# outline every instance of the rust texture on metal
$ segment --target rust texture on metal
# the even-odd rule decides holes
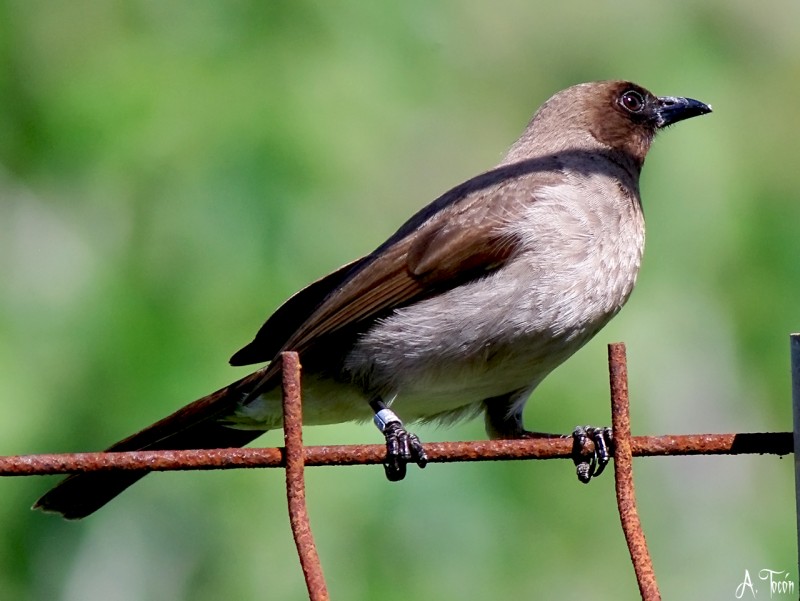
[[[290,351],[281,354],[282,368],[282,393],[286,466],[286,486],[290,523],[307,587],[310,601],[329,601],[329,596],[322,569],[311,529],[306,503],[304,473],[305,460],[302,433],[302,418],[300,364],[298,354]]]
[[[295,352],[282,355],[285,448],[248,448],[47,454],[0,456],[0,476],[48,475],[102,471],[166,471],[256,468],[286,468],[287,497],[291,524],[311,601],[329,600],[328,594],[310,527],[305,500],[304,466],[381,465],[385,457],[385,445],[363,445],[303,446],[300,364]],[[630,431],[627,371],[624,344],[609,345],[609,366],[611,383],[615,478],[620,517],[633,562],[642,597],[646,601],[652,601],[660,598],[637,512],[632,479],[632,457],[712,455],[767,454],[783,456],[794,452],[793,432],[643,436],[631,437]],[[573,441],[571,436],[533,439],[455,442],[425,442],[425,449],[431,463],[543,459],[573,459]],[[593,452],[591,440],[587,442],[586,452]]]
[[[790,363],[792,395],[793,428],[794,436],[793,440],[794,446],[795,497],[796,517],[796,533],[798,552],[798,569],[800,574],[800,333],[792,333],[790,336]]]
[[[621,342],[608,346],[612,415],[612,425],[614,448],[614,465],[616,494],[621,524],[629,550],[641,596],[644,601],[660,601],[661,597],[637,509],[633,479],[631,429],[630,425],[627,368],[625,346]]]
[[[0,456],[0,476],[24,476],[123,470],[142,471],[167,471],[286,467],[283,448],[235,448],[208,450],[105,452]],[[633,456],[670,456],[760,454],[787,455],[793,452],[792,432],[774,433],[705,434],[683,435],[641,436],[631,437]],[[568,437],[519,440],[489,440],[458,442],[425,442],[425,449],[431,463],[478,461],[546,459],[571,459],[572,439]],[[333,466],[382,464],[386,451],[385,445],[369,445],[305,446],[305,466]]]

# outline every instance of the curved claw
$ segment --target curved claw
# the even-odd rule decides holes
[[[383,464],[387,479],[391,481],[399,481],[405,478],[408,463],[416,463],[421,469],[426,466],[428,459],[419,438],[415,435],[406,431],[401,422],[394,421],[386,425],[383,432],[386,439],[387,454]]]
[[[600,428],[589,426],[582,427],[578,425],[573,432],[572,436],[574,441],[573,450],[573,460],[576,467],[576,472],[579,480],[584,483],[588,483],[591,479],[602,474],[613,452],[613,440],[611,428],[606,427]],[[594,449],[593,453],[587,453],[585,449],[588,440],[593,441]]]

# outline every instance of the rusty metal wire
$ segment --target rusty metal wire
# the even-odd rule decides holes
[[[285,448],[242,448],[202,450],[113,452],[0,456],[0,476],[22,476],[111,471],[166,471],[256,468],[286,468],[287,495],[291,525],[311,601],[328,601],[329,597],[311,532],[305,501],[304,466],[382,465],[386,451],[385,445],[347,445],[303,447],[299,363],[296,354],[282,356],[284,373]],[[643,601],[661,600],[636,509],[631,468],[632,456],[666,456],[762,454],[787,455],[794,452],[792,432],[645,436],[631,437],[628,411],[627,374],[623,345],[611,345],[608,349],[612,391],[612,413],[615,443],[615,476],[620,516],[642,596]],[[431,463],[543,459],[573,459],[573,441],[570,436],[521,440],[510,440],[425,443],[425,449]],[[589,440],[584,451],[592,453],[592,444]]]
[[[614,450],[615,489],[621,524],[629,550],[641,596],[644,601],[662,601],[637,508],[633,478],[632,453],[626,352],[624,344],[616,343],[608,346]]]
[[[796,531],[797,547],[800,552],[800,333],[792,333],[790,336],[790,357],[792,392],[793,432],[793,442],[795,454],[794,462],[795,482]],[[798,569],[800,574],[800,553],[798,553]]]
[[[284,422],[284,435],[286,454],[286,484],[290,523],[305,579],[310,601],[329,601],[329,596],[310,525],[305,496],[304,467],[304,451],[302,433],[302,419],[300,365],[298,354],[294,352],[285,352],[281,354],[282,368],[282,395]]]
[[[87,453],[18,455],[0,457],[0,476],[25,476],[124,470],[139,471],[170,471],[285,467],[285,454],[283,448],[227,449],[168,451],[141,451],[110,453],[99,452]],[[742,454],[763,454],[786,455],[792,453],[792,432],[773,433],[713,434],[650,436],[631,437],[633,456],[733,455]],[[452,442],[426,442],[425,447],[430,463],[505,460],[551,459],[571,459],[572,439],[546,439]],[[386,451],[384,445],[306,446],[306,466],[337,466],[382,464]]]
[[[25,476],[124,470],[137,471],[168,471],[258,468],[282,468],[286,466],[284,448],[233,448],[208,450],[107,452],[0,456],[0,476]],[[761,454],[786,455],[793,453],[793,434],[789,432],[769,433],[709,434],[647,436],[635,436],[631,438],[633,457],[664,456]],[[425,442],[425,449],[431,463],[542,459],[572,459],[572,438],[537,438],[539,439],[451,442]],[[380,465],[385,457],[385,445],[370,445],[305,446],[305,466]]]

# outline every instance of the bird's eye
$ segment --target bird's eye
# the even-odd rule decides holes
[[[639,112],[644,108],[645,101],[640,93],[633,90],[631,90],[624,93],[620,98],[620,104],[627,110],[634,113]]]

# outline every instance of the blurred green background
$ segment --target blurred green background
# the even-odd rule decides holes
[[[534,429],[567,432],[578,423],[609,423],[605,344],[627,342],[635,434],[791,430],[788,333],[800,327],[799,153],[800,3],[733,0],[658,3],[406,2],[153,2],[0,1],[0,454],[96,450],[248,372],[226,364],[280,302],[305,283],[374,248],[412,213],[450,187],[498,162],[538,105],[557,90],[581,81],[626,77],[662,95],[688,95],[713,104],[715,114],[680,125],[659,137],[643,171],[642,189],[648,225],[648,249],[637,289],[624,312],[587,347],[543,383],[527,408],[526,421]],[[610,475],[582,487],[567,462],[431,465],[400,484],[387,484],[379,466],[309,470],[308,493],[313,527],[333,599],[635,599],[638,593],[618,521]],[[210,600],[305,599],[305,591],[287,520],[281,471],[154,474],[84,522],[71,523],[27,509],[56,478],[0,479],[0,600]],[[635,463],[641,513],[664,599],[731,599],[748,569],[762,599],[769,596],[758,570],[788,571],[797,584],[792,460],[771,457],[643,459]],[[379,442],[371,425],[309,428],[308,443]],[[419,427],[423,441],[483,438],[481,422],[445,429]],[[258,441],[270,447],[282,443],[276,431]]]

